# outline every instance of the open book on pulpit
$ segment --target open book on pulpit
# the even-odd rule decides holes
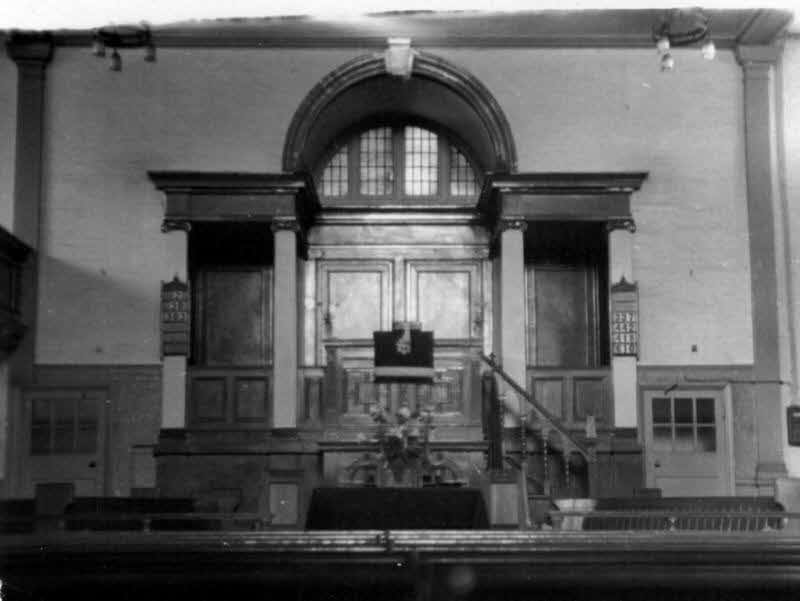
[[[434,376],[433,351],[433,331],[422,331],[420,322],[394,322],[392,331],[377,331],[373,332],[374,344],[374,376],[376,382],[399,381],[423,383],[432,383]]]

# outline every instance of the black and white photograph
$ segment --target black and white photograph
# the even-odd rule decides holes
[[[790,2],[671,3],[436,0],[163,2],[7,0],[0,14],[0,601],[241,601],[788,601],[800,598],[800,7]]]

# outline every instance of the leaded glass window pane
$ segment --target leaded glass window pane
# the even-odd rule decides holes
[[[348,192],[348,151],[347,144],[337,151],[323,172],[322,181],[322,195],[332,197],[345,196]]]
[[[432,132],[416,127],[407,126],[404,131],[405,135],[405,193],[414,196],[428,196],[437,194],[438,176],[438,137]]]
[[[450,146],[450,194],[454,196],[465,196],[477,194],[477,186],[475,176],[473,170],[466,157],[454,146]]]
[[[360,193],[364,195],[387,195],[392,193],[393,189],[394,170],[392,148],[392,132],[390,127],[383,127],[364,132],[360,138],[359,160]]]

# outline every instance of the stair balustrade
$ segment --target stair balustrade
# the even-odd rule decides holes
[[[491,369],[483,378],[485,430],[489,445],[488,467],[493,470],[503,470],[507,464],[525,476],[519,478],[520,497],[525,500],[523,511],[527,512],[528,486],[539,489],[532,492],[552,496],[553,489],[548,456],[551,448],[561,454],[568,483],[570,478],[570,459],[573,453],[577,453],[586,461],[589,471],[589,488],[591,489],[592,476],[591,471],[596,459],[594,446],[581,443],[570,431],[561,419],[554,415],[520,384],[513,379],[499,364],[494,356],[481,353],[481,360]],[[518,460],[503,448],[503,416],[506,412],[515,416],[519,423]],[[544,474],[541,481],[532,478],[528,472],[528,439],[531,434],[538,439],[542,456]],[[526,410],[518,410],[501,401],[502,394],[497,393],[500,387],[497,382],[498,378],[524,401]],[[551,432],[558,435],[555,441],[551,439]]]

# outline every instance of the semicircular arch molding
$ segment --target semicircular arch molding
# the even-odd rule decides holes
[[[379,120],[386,115],[404,115],[411,119],[439,124],[442,128],[453,132],[464,142],[477,166],[485,172],[512,172],[516,170],[516,149],[506,117],[491,93],[475,76],[439,57],[421,52],[415,56],[412,76],[405,79],[386,74],[382,54],[360,56],[331,72],[314,86],[297,109],[287,132],[283,156],[284,172],[310,171],[340,138],[363,122]]]

